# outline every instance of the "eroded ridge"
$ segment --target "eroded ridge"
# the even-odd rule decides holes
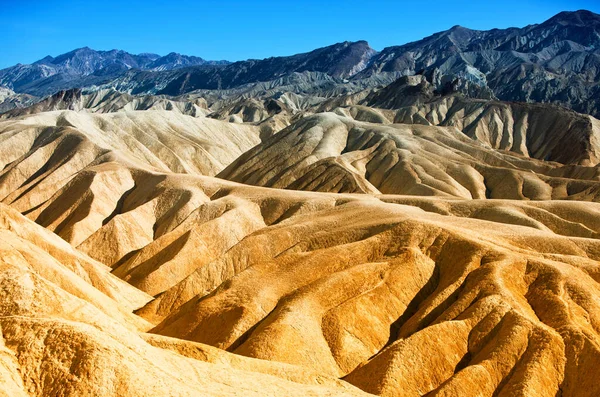
[[[553,184],[549,173],[567,169],[483,148],[461,133],[434,126],[380,126],[326,113],[301,120],[244,154],[250,159],[242,168],[229,167],[220,176],[232,171],[259,181],[279,175],[258,166],[270,145],[292,142],[285,171],[272,181],[300,175],[309,159],[339,151],[342,157],[359,148],[366,157],[375,156],[362,163],[356,159],[355,171],[363,165],[367,182],[376,187],[370,194],[307,192],[245,185],[196,173],[176,173],[156,166],[157,159],[166,159],[162,146],[152,146],[154,155],[123,145],[121,150],[81,131],[84,127],[6,129],[1,142],[19,142],[14,152],[4,152],[0,313],[5,348],[2,362],[7,390],[14,395],[52,395],[60,383],[65,395],[114,395],[123,390],[130,395],[163,395],[176,389],[180,396],[208,391],[216,395],[597,395],[600,391],[594,381],[599,367],[599,203],[477,199],[457,179],[421,178],[418,187],[432,193],[430,197],[382,194],[381,184],[368,182],[377,176],[367,172],[380,148],[389,146],[386,156],[414,151],[413,157],[438,163],[437,170],[459,169],[471,158],[474,170],[511,170]],[[578,197],[594,198],[594,177],[557,178],[564,188],[581,183],[590,185]],[[46,147],[57,139],[65,143],[65,157]],[[586,175],[594,169],[580,166],[569,168]],[[517,167],[518,164],[535,164],[535,173]],[[411,185],[410,179],[397,179],[399,189]],[[14,127],[31,118],[6,121]],[[235,129],[233,141],[239,134],[258,129]],[[277,169],[283,157],[268,160]],[[195,164],[195,155],[178,164]],[[150,141],[136,140],[142,149]],[[105,115],[88,116],[101,121]]]

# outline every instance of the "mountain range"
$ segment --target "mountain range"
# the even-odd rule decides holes
[[[102,81],[118,76],[131,69],[158,71],[170,70],[195,65],[216,65],[227,64],[227,61],[207,61],[201,58],[173,53],[163,56],[148,53],[135,55],[120,50],[98,51],[85,47],[55,57],[47,56],[31,64],[26,65],[20,64],[0,71],[0,84],[19,92],[38,94],[45,92],[56,85],[72,88],[84,81]]]
[[[132,94],[161,94],[175,96],[202,90],[220,91],[235,89],[246,85],[273,81],[300,73],[313,73],[312,84],[332,86],[352,92],[366,88],[389,84],[401,76],[420,74],[428,76],[435,88],[441,90],[450,84],[468,96],[513,101],[554,103],[596,116],[600,113],[600,15],[582,10],[574,12],[563,12],[542,23],[519,28],[497,29],[479,31],[457,26],[415,42],[376,51],[365,41],[339,43],[303,54],[237,62],[215,61],[172,53],[163,57],[153,54],[134,55],[123,51],[99,51],[83,48],[55,57],[47,57],[30,65],[17,65],[0,71],[0,84],[17,92],[42,97],[64,89],[81,88],[88,90],[111,88]]]

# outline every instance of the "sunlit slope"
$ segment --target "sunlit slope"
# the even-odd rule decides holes
[[[479,141],[470,138],[454,127],[441,127],[410,124],[382,124],[363,122],[332,113],[323,113],[301,119],[244,154],[220,173],[218,177],[248,184],[290,189],[333,192],[401,194],[469,198],[526,199],[541,200],[558,199],[597,200],[599,175],[597,168],[540,161],[514,153],[495,150]],[[564,145],[570,144],[566,139]]]
[[[132,112],[102,115],[82,114],[70,111],[46,113],[0,122],[0,200],[22,211],[28,211],[42,204],[85,169],[113,161],[117,161],[132,168],[140,167],[155,170],[206,175],[216,174],[243,152],[260,141],[256,127],[237,125],[204,118],[198,119],[165,111]],[[87,192],[93,195],[93,187]]]
[[[598,204],[575,202],[537,202],[323,194],[276,190],[239,185],[202,176],[162,175],[164,187],[196,196],[197,203],[168,217],[147,217],[142,200],[129,207],[138,193],[135,188],[124,201],[115,196],[112,204],[125,203],[108,223],[95,223],[91,217],[67,221],[94,231],[78,248],[114,267],[113,274],[156,298],[135,312],[156,325],[151,332],[203,343],[248,356],[301,366],[334,377],[341,377],[369,392],[394,396],[399,388],[409,395],[421,395],[423,390],[456,393],[472,390],[471,378],[479,376],[478,386],[483,396],[504,389],[510,394],[521,387],[539,395],[554,395],[559,388],[575,391],[597,367],[591,363],[600,358],[595,320],[597,312],[599,242]],[[147,174],[145,178],[160,178],[160,174]]]
[[[344,179],[349,171],[373,194],[330,193],[361,190],[327,188],[325,192],[273,189],[203,176],[198,172],[176,173],[160,155],[139,156],[148,141],[135,139],[133,130],[123,131],[119,142],[139,142],[138,149],[110,146],[105,157],[91,150],[104,135],[74,134],[82,139],[66,157],[40,143],[57,127],[6,129],[1,142],[26,142],[4,151],[2,181],[5,218],[1,243],[12,269],[5,277],[2,329],[6,347],[6,389],[38,395],[52,394],[59,383],[68,395],[92,394],[163,395],[175,390],[180,394],[361,395],[353,385],[367,392],[386,396],[455,395],[597,395],[600,363],[600,240],[600,203],[571,200],[523,200],[527,198],[596,199],[596,168],[548,163],[490,149],[451,128],[365,123],[330,113],[304,118],[250,150],[219,175],[234,174],[245,182],[270,186],[266,181],[294,183],[306,176],[313,163],[334,158]],[[177,154],[196,148],[194,140],[176,140]],[[202,157],[177,155],[183,165],[202,164]],[[219,128],[256,129],[213,120]],[[178,129],[161,138],[165,143],[180,136]],[[43,279],[34,290],[26,277]],[[34,117],[56,118],[54,112]],[[24,123],[30,117],[6,122]]]
[[[152,298],[110,274],[108,268],[79,252],[55,235],[32,222],[7,206],[0,204],[0,322],[2,333],[0,348],[0,394],[8,396],[74,396],[185,396],[270,395],[359,396],[365,394],[345,382],[296,366],[268,362],[236,356],[210,346],[146,334],[151,325],[131,312]]]

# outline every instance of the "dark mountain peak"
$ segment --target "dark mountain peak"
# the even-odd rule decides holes
[[[177,60],[187,58],[198,58],[196,57],[189,57],[176,52],[171,52],[169,53],[163,57],[159,58],[161,59],[166,60]]]
[[[375,51],[370,45],[367,41],[363,40],[358,40],[360,41],[352,42],[349,45],[349,47],[357,48],[361,49],[365,51]]]
[[[587,10],[580,10],[576,11],[565,11],[558,14],[546,21],[543,25],[550,24],[558,24],[567,26],[586,26],[590,27],[596,25],[600,25],[600,15]]]
[[[164,56],[157,58],[147,65],[147,69],[152,70],[158,71],[163,70],[170,70],[182,68],[190,66],[195,66],[200,65],[211,64],[215,62],[208,62],[203,59],[199,57],[189,56],[174,52],[170,52],[170,53]]]
[[[80,57],[99,55],[98,52],[86,46],[87,47],[78,48],[69,52],[60,55],[54,58],[53,61],[54,64],[58,64],[67,60],[75,58],[82,58]]]
[[[36,64],[49,64],[53,63],[54,59],[55,58],[47,54],[47,56],[33,63]]]
[[[96,51],[99,53],[105,55],[133,55],[123,50],[115,49],[110,49],[112,50],[104,51]]]
[[[141,53],[137,56],[148,58],[154,60],[160,58],[161,56],[157,54],[153,53]]]
[[[420,40],[397,46],[386,47],[379,53],[381,54],[398,53],[407,49],[413,48],[417,48],[425,46],[430,46],[435,47],[440,50],[447,48],[449,46],[456,46],[463,47],[470,39],[472,37],[480,32],[458,25],[453,25],[450,29],[437,32]]]
[[[84,53],[96,53],[97,51],[87,46],[79,48],[78,48],[70,52],[73,53],[77,54]]]
[[[356,41],[346,41],[333,44],[329,46],[323,47],[321,49],[333,48],[340,47],[352,47],[356,46],[360,47],[369,46],[369,43],[365,40],[360,40]]]
[[[318,49],[306,54],[300,54],[289,58],[294,59],[303,60],[303,66],[295,71],[318,71],[327,73],[332,76],[345,78],[353,75],[361,71],[366,67],[368,62],[377,52],[369,46],[368,42],[363,40],[354,42],[347,41]]]
[[[455,25],[450,29],[448,31],[444,32],[443,36],[447,36],[457,41],[461,44],[465,44],[473,37],[477,35],[480,31],[470,29],[459,25]]]
[[[368,42],[364,40],[360,40],[356,41],[346,41],[339,43],[334,44],[332,47],[340,46],[345,47],[370,47]]]
[[[365,54],[371,55],[377,51],[371,48],[367,41],[362,40],[360,41],[345,41],[328,46],[319,48],[308,53],[295,55],[292,57],[317,56],[328,56],[337,59],[337,57],[351,54],[354,56],[362,56]]]

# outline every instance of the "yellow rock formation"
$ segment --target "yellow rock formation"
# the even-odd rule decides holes
[[[330,113],[306,117],[260,143],[260,127],[156,111],[110,114],[78,114],[67,110],[0,121],[0,391],[9,396],[194,396],[199,395],[432,396],[600,396],[600,204],[596,200],[599,185],[596,168],[545,162],[487,148],[453,128],[369,123]]]

